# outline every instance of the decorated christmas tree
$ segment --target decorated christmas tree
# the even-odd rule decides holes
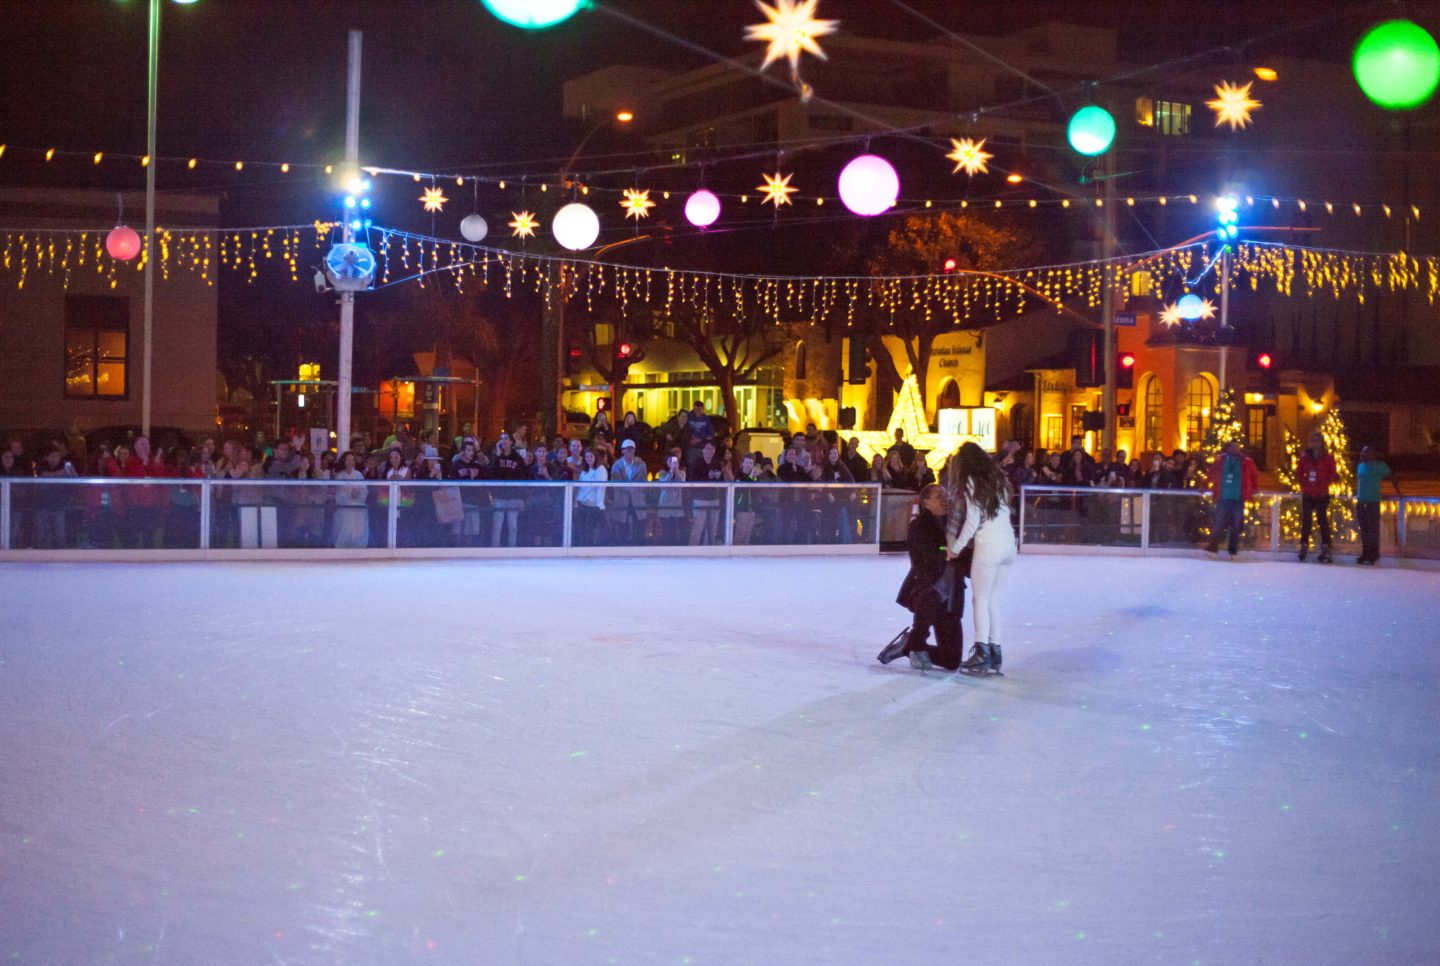
[[[1358,539],[1352,499],[1355,483],[1354,468],[1349,459],[1349,441],[1337,407],[1332,407],[1316,430],[1322,435],[1327,449],[1334,458],[1337,474],[1330,488],[1331,497],[1330,516],[1333,543],[1338,544]],[[1298,459],[1309,442],[1285,430],[1285,457],[1277,469],[1277,477],[1282,486],[1292,492],[1299,492]],[[1282,538],[1287,541],[1298,541],[1301,525],[1301,511],[1299,500],[1287,500],[1284,505],[1281,516]]]

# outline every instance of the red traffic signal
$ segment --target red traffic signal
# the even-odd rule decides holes
[[[616,354],[619,359],[629,359],[634,350],[633,345],[627,342],[621,342],[616,347]]]
[[[1263,352],[1256,357],[1256,361],[1260,368],[1265,369],[1269,369],[1273,364],[1273,358],[1269,353]]]
[[[1119,357],[1119,361],[1122,368],[1128,369],[1133,368],[1137,360],[1135,354],[1128,352],[1122,352]]]
[[[957,267],[956,259],[952,257],[953,258],[947,258],[943,264],[943,271],[946,273],[950,273],[955,271]]]

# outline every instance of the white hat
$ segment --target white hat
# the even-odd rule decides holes
[[[634,449],[636,445],[634,438],[626,438],[621,443],[621,449]]]

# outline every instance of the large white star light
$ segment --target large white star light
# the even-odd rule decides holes
[[[1246,83],[1243,87],[1225,81],[1214,87],[1217,98],[1205,102],[1216,114],[1216,128],[1227,123],[1232,131],[1246,127],[1251,122],[1251,112],[1262,107],[1261,103],[1250,96],[1253,82]]]
[[[798,81],[799,60],[802,53],[809,53],[822,60],[828,59],[815,38],[836,32],[839,20],[816,19],[815,14],[820,0],[777,0],[773,7],[761,0],[755,0],[756,5],[767,18],[767,23],[746,26],[746,40],[758,40],[768,44],[762,70],[781,58],[789,61],[792,77]]]

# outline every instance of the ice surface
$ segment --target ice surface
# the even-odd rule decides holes
[[[0,962],[230,964],[1336,963],[1440,963],[1440,744],[1436,737],[1439,574],[1162,558],[1022,557],[1006,592],[1005,678],[980,680],[876,665],[874,655],[905,620],[893,599],[905,562],[892,558],[0,566]]]

